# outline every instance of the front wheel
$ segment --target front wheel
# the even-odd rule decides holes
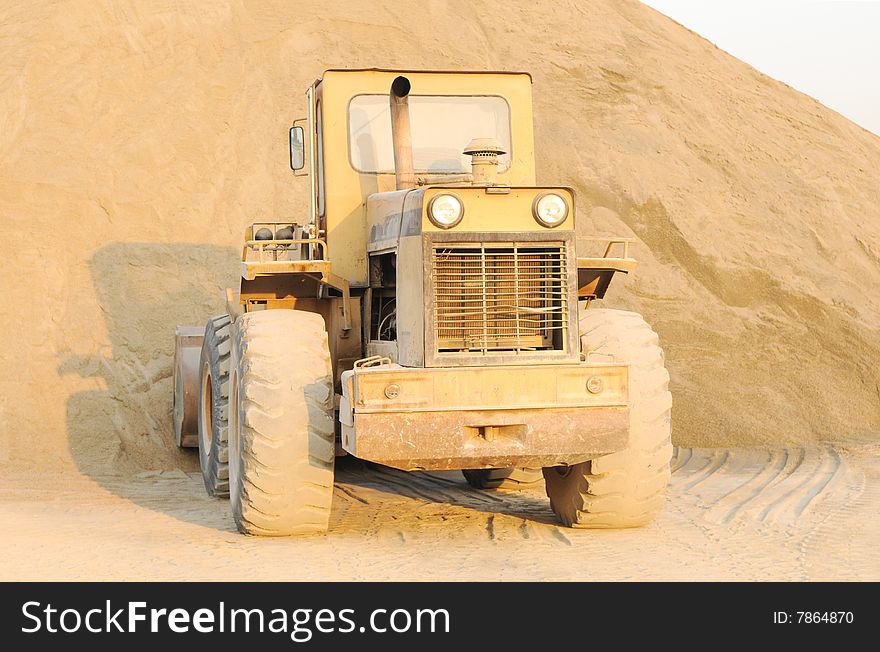
[[[625,450],[571,466],[545,468],[543,472],[552,508],[563,523],[571,527],[594,528],[621,528],[645,525],[653,519],[662,506],[670,476],[671,446],[671,395],[668,389],[669,376],[664,364],[664,356],[656,334],[638,313],[603,309],[588,309],[580,320],[581,347],[584,352],[598,354],[629,365],[629,403],[630,411],[629,444]]]
[[[333,491],[335,454],[334,399],[330,354],[323,318],[318,314],[301,311],[279,309],[247,313],[234,322],[230,382],[229,441],[230,497],[234,521],[241,532],[254,535],[279,536],[325,532],[328,526]]]

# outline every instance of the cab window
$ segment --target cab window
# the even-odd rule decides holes
[[[470,157],[463,154],[463,149],[473,138],[496,138],[508,152],[499,158],[499,172],[509,168],[511,157],[510,109],[506,100],[499,96],[447,96],[409,95],[410,123],[412,134],[414,168],[416,172],[445,174],[470,172]],[[351,166],[358,171],[365,173],[394,173],[394,162],[389,101],[388,95],[371,95],[354,96],[349,105],[349,145]]]

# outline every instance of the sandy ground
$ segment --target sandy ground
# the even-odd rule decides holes
[[[352,459],[340,464],[330,530],[326,536],[260,540],[235,533],[226,502],[206,497],[199,477],[178,472],[142,474],[133,478],[113,477],[5,476],[0,503],[0,523],[9,524],[0,542],[0,578],[15,580],[581,580],[880,580],[880,460],[877,449],[817,447],[768,450],[718,449],[677,449],[669,501],[655,523],[643,529],[618,531],[573,531],[556,525],[542,488],[526,492],[481,492],[468,488],[457,473],[407,474],[383,467],[367,468]]]

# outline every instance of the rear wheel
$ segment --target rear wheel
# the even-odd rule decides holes
[[[664,365],[664,357],[656,334],[638,313],[614,310],[595,309],[586,311],[580,320],[581,348],[588,355],[594,353],[629,365],[629,394],[630,414],[629,447],[622,451],[568,467],[551,467],[543,470],[551,506],[562,522],[571,527],[598,528],[620,528],[641,526],[651,521],[662,506],[670,477],[671,443],[671,395],[668,389],[669,376]]]
[[[226,314],[211,319],[207,322],[200,358],[198,434],[200,466],[205,487],[209,495],[219,497],[229,497],[227,436],[228,416],[228,388],[230,357],[230,319]]]
[[[522,490],[530,489],[543,482],[542,469],[518,467],[518,468],[479,469],[469,470],[463,470],[462,472],[468,484],[472,487],[483,490],[489,489]]]
[[[323,318],[316,313],[278,309],[249,313],[238,318],[233,326],[229,438],[230,472],[230,496],[234,519],[239,530],[246,534],[276,536],[322,532],[328,527],[333,488],[335,452],[334,397],[330,356]]]

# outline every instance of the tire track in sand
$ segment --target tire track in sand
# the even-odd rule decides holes
[[[703,518],[717,524],[752,522],[786,525],[797,523],[819,505],[831,501],[825,508],[830,509],[852,498],[854,489],[844,489],[851,471],[835,450],[828,445],[808,449],[801,447],[763,451],[733,449],[725,451],[701,449],[679,450],[673,458],[672,500],[681,499],[695,501],[703,510]]]

